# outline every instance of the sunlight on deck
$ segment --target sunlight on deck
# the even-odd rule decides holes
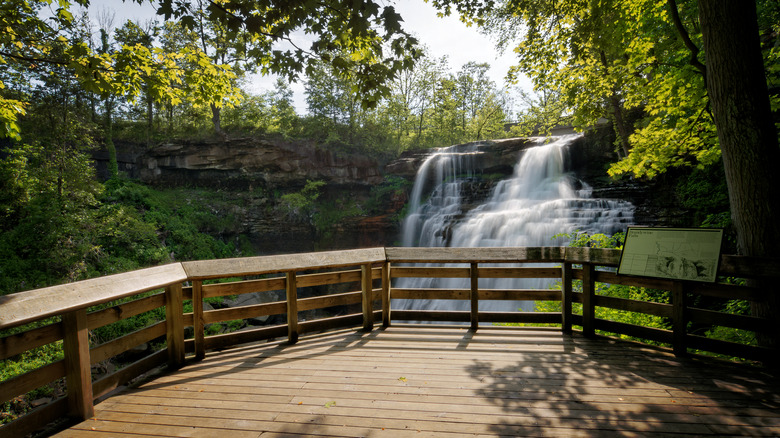
[[[777,376],[750,366],[698,359],[682,359],[652,347],[603,339],[589,340],[578,335],[566,336],[557,329],[518,329],[484,328],[475,333],[462,328],[432,326],[418,327],[400,326],[369,332],[345,330],[303,337],[295,346],[277,342],[255,344],[207,354],[206,358],[172,373],[161,375],[97,405],[95,417],[56,435],[60,437],[143,436],[212,437],[336,436],[343,437],[380,436],[395,437],[502,436],[720,436],[727,435],[780,436],[780,387]]]

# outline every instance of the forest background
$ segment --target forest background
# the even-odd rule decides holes
[[[208,2],[197,3],[191,21],[117,22],[115,14],[103,9],[92,15],[85,9],[31,1],[16,20],[26,20],[27,35],[5,40],[1,76],[6,114],[15,115],[6,121],[0,168],[0,261],[0,295],[178,260],[254,255],[246,241],[223,238],[231,220],[184,205],[188,197],[212,195],[148,187],[129,180],[117,171],[115,141],[153,146],[163,142],[244,137],[313,140],[321,147],[343,154],[354,153],[370,156],[382,163],[398,157],[404,150],[446,146],[474,140],[529,134],[541,120],[529,109],[538,102],[519,89],[499,88],[489,75],[490,64],[470,62],[454,70],[446,58],[431,58],[422,45],[403,55],[417,59],[413,67],[398,70],[377,95],[360,93],[361,76],[333,69],[334,55],[326,52],[308,62],[303,72],[282,69],[273,89],[256,95],[248,91],[255,75],[276,71],[256,54],[269,48],[244,29],[235,34],[222,24],[208,20]],[[95,57],[83,63],[112,59],[120,85],[107,86],[74,66],[76,54]],[[294,193],[273,193],[280,208],[309,214],[317,193],[315,181],[310,189]],[[108,181],[98,179],[94,170],[93,152],[106,147],[113,157]],[[306,114],[296,112],[289,78],[304,82]],[[384,190],[404,190],[402,181],[388,181]],[[564,120],[561,110],[545,122],[551,126]],[[522,122],[510,132],[504,125],[518,118]],[[33,36],[43,41],[37,50],[32,42]],[[364,207],[353,214],[371,214]],[[6,3],[7,20],[13,18]]]
[[[121,139],[150,147],[163,141],[252,136],[285,139],[310,139],[335,153],[362,153],[385,163],[408,149],[444,146],[475,140],[542,133],[563,122],[586,128],[605,118],[614,129],[614,161],[608,171],[613,178],[649,179],[682,167],[678,197],[697,213],[689,225],[731,226],[734,200],[773,201],[772,195],[748,196],[726,185],[748,179],[749,174],[725,177],[718,116],[722,114],[709,88],[721,78],[708,73],[701,2],[687,0],[533,1],[433,1],[445,13],[451,10],[495,37],[499,45],[513,49],[518,57],[509,79],[528,74],[536,90],[531,95],[498,88],[487,73],[491,65],[474,62],[452,68],[445,59],[429,57],[423,45],[404,30],[392,6],[368,2],[322,2],[322,9],[261,1],[262,13],[241,9],[241,3],[156,1],[162,20],[157,23],[114,22],[109,14],[87,15],[75,6],[88,2],[6,1],[0,4],[0,61],[0,135],[0,295],[173,261],[253,255],[251,245],[240,238],[224,239],[233,219],[194,206],[191,199],[225,203],[223,195],[203,188],[166,189],[144,186],[119,174],[114,143]],[[760,0],[747,18],[735,13],[729,19],[753,35],[759,64],[759,93],[776,110],[778,93],[778,31],[780,8],[775,1]],[[274,200],[271,210],[281,218],[293,213],[315,221],[329,215],[317,203],[319,182],[313,181],[293,193],[263,193]],[[365,204],[341,210],[340,214],[369,214],[388,192],[407,189],[402,181],[388,179]],[[252,95],[242,81],[254,73],[275,73],[283,76],[271,91]],[[97,179],[91,153],[104,146],[112,157],[108,180]],[[308,114],[297,114],[292,101],[289,80],[304,80]],[[312,35],[311,47],[298,47],[289,35],[303,28]],[[760,255],[739,241],[744,225],[738,225],[733,248]],[[772,125],[774,141],[764,160],[776,164],[776,133]],[[770,177],[757,176],[759,183],[773,187]],[[508,121],[519,122],[507,131]]]
[[[3,28],[0,79],[0,127],[3,135],[0,186],[0,293],[8,293],[176,260],[251,254],[242,242],[220,240],[224,220],[176,203],[182,196],[135,184],[118,173],[114,140],[136,141],[150,147],[163,141],[244,136],[273,136],[284,139],[310,139],[336,153],[362,153],[385,163],[409,148],[431,148],[475,140],[549,132],[550,127],[568,122],[583,128],[608,119],[615,134],[615,160],[608,173],[613,177],[654,178],[674,168],[694,169],[681,200],[697,209],[696,222],[728,226],[731,215],[741,219],[750,208],[729,215],[726,182],[747,181],[739,176],[724,178],[720,143],[709,93],[699,3],[691,0],[609,0],[586,5],[576,2],[433,1],[443,15],[456,11],[464,21],[493,36],[500,48],[515,51],[518,64],[507,74],[510,82],[526,74],[534,82],[534,94],[498,88],[489,75],[490,64],[473,62],[452,68],[447,59],[428,56],[424,44],[405,31],[393,6],[364,2],[325,2],[322,7],[267,4],[261,14],[224,2],[155,2],[160,21],[118,22],[106,9],[89,16],[85,1],[43,1],[4,2],[0,8]],[[777,108],[778,7],[775,1],[761,0],[747,22],[756,33],[764,96]],[[315,181],[307,192],[274,195],[281,204],[310,214],[317,197]],[[90,155],[97,147],[107,147],[111,160],[109,180],[97,180]],[[280,74],[273,90],[258,94],[247,93],[246,80],[254,74]],[[303,81],[308,114],[296,114],[289,80]],[[303,30],[311,47],[301,47],[294,34]],[[752,193],[738,195],[738,200],[767,197]],[[398,181],[387,181],[389,189],[403,189]],[[739,224],[736,236],[750,235]],[[511,121],[519,122],[508,132],[504,126]]]

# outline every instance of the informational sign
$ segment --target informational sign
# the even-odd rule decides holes
[[[709,282],[715,282],[719,262],[723,233],[723,229],[628,227],[626,238],[618,270],[618,275],[629,275]]]

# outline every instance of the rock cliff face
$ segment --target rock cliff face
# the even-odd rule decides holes
[[[689,226],[691,219],[691,212],[681,207],[675,191],[675,179],[673,175],[667,175],[652,181],[626,179],[619,181],[608,179],[606,170],[610,163],[616,159],[611,130],[607,127],[602,127],[589,132],[583,137],[571,144],[568,150],[569,167],[578,178],[592,187],[593,197],[628,200],[636,207],[634,216],[636,225],[655,226]],[[479,146],[480,154],[475,164],[475,170],[483,175],[508,176],[512,173],[522,151],[531,145],[531,140],[526,138],[516,138],[471,143]],[[428,155],[430,151],[407,151],[398,159],[386,165],[385,172],[413,180],[418,170]],[[489,195],[496,180],[492,179],[468,184],[465,187],[464,199],[467,203],[477,205],[485,200]]]
[[[377,161],[361,156],[340,156],[318,147],[311,142],[272,141],[254,138],[245,138],[220,141],[169,143],[163,144],[146,151],[138,157],[138,176],[144,182],[157,185],[202,185],[211,187],[244,188],[260,185],[267,187],[289,187],[302,186],[308,180],[319,180],[338,185],[374,185],[383,181]]]
[[[140,144],[116,141],[119,169],[124,175],[156,187],[200,187],[210,190],[220,190],[224,198],[233,199],[234,205],[223,214],[233,217],[239,225],[219,238],[228,239],[241,235],[248,238],[257,254],[271,254],[312,251],[329,248],[335,249],[380,246],[394,242],[398,231],[394,213],[402,209],[405,200],[389,199],[383,205],[387,209],[373,212],[377,216],[348,218],[331,225],[327,231],[318,230],[310,218],[290,217],[279,204],[281,195],[300,191],[309,180],[324,182],[318,201],[335,209],[345,198],[363,205],[371,195],[371,189],[384,181],[382,169],[375,159],[359,155],[336,154],[309,141],[290,141],[262,138],[243,138],[239,139],[169,142],[150,148]],[[108,179],[108,152],[102,149],[94,154],[98,176]]]
[[[242,139],[168,143],[152,148],[117,142],[120,171],[153,186],[196,186],[222,190],[237,203],[232,213],[243,225],[233,232],[248,236],[258,254],[306,252],[315,250],[397,245],[400,233],[398,222],[409,195],[396,191],[389,198],[378,200],[379,209],[374,208],[371,214],[344,218],[319,229],[311,219],[292,220],[279,210],[279,195],[300,190],[308,180],[325,181],[319,201],[338,211],[340,203],[355,202],[364,207],[373,195],[372,190],[391,175],[406,179],[411,184],[430,151],[408,151],[399,158],[382,167],[373,159],[357,155],[339,156],[310,142],[274,141],[267,139],[246,138]],[[594,197],[627,199],[637,207],[635,214],[636,223],[641,225],[682,226],[689,220],[688,213],[677,206],[673,185],[660,180],[652,183],[632,181],[617,184],[606,177],[606,166],[614,157],[612,141],[591,134],[569,147],[569,159],[577,177],[592,186]],[[529,139],[518,138],[479,142],[478,172],[484,175],[468,184],[463,202],[476,206],[489,196],[495,183],[512,173],[520,154],[530,143]],[[99,151],[96,158],[99,173],[106,176],[107,153]]]
[[[471,145],[478,146],[481,151],[474,166],[484,173],[503,173],[510,174],[518,158],[519,152],[528,146],[530,140],[526,138],[512,138],[508,139],[491,140],[469,143],[465,145]],[[422,164],[430,154],[431,150],[415,150],[404,152],[399,158],[387,164],[384,169],[385,173],[399,176],[413,180]]]

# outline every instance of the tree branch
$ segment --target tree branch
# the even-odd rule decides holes
[[[672,21],[674,24],[684,44],[691,53],[691,57],[689,61],[689,64],[695,67],[704,76],[705,89],[706,87],[706,66],[697,58],[700,50],[696,44],[691,40],[689,35],[680,18],[676,0],[667,0]]]
[[[27,56],[23,55],[19,55],[9,52],[0,50],[0,56],[6,57],[12,59],[19,61],[34,63],[44,63],[57,66],[67,66],[67,62],[63,60],[50,59]]]

